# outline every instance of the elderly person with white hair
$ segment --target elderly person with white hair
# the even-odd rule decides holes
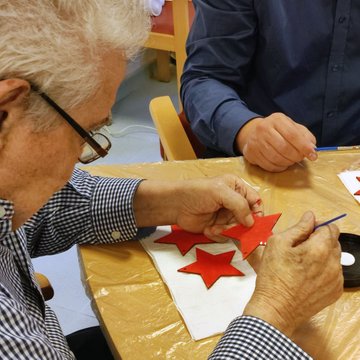
[[[241,223],[250,227],[253,223],[251,212],[262,212],[259,195],[234,175],[226,175],[218,178],[168,182],[94,177],[74,168],[77,161],[87,163],[107,154],[110,148],[110,140],[95,131],[106,122],[118,87],[124,77],[126,62],[145,41],[149,27],[149,18],[143,1],[114,0],[0,0],[0,335],[0,359],[111,359],[111,354],[99,329],[92,329],[77,336],[65,338],[54,313],[45,303],[35,280],[31,257],[60,253],[75,244],[101,244],[138,238],[151,232],[157,224],[178,224],[188,231],[201,232],[217,240],[221,231],[230,224]],[[242,316],[234,320],[212,355],[212,359],[253,358],[261,359],[290,357],[309,358],[289,337],[301,322],[336,300],[343,290],[337,227],[333,225],[314,230],[315,219],[312,213],[306,213],[297,225],[271,239],[263,255],[255,291]]]

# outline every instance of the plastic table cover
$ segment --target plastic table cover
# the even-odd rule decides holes
[[[175,306],[167,289],[153,265],[149,257],[138,241],[130,241],[118,244],[79,247],[79,257],[84,283],[93,308],[98,318],[116,358],[129,359],[206,359],[219,340],[220,335],[199,341],[192,340]],[[165,179],[169,180],[213,176],[229,173],[237,174],[249,183],[257,188],[264,202],[266,215],[281,211],[282,215],[272,231],[279,232],[296,223],[304,211],[312,210],[320,223],[342,213],[348,213],[347,217],[337,223],[341,232],[360,234],[360,207],[338,178],[337,174],[343,170],[360,170],[360,153],[354,151],[321,152],[316,162],[304,161],[281,173],[269,173],[249,164],[242,157],[178,162],[166,162],[123,165],[86,166],[86,170],[93,174],[114,177],[138,177],[150,179]],[[295,342],[316,359],[325,360],[339,360],[360,359],[360,288],[345,289],[341,298],[334,304],[324,309],[297,330],[293,337]],[[252,259],[254,269],[260,258],[258,253]]]

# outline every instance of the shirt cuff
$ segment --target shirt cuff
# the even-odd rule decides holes
[[[259,360],[276,359],[301,359],[306,360],[313,359],[299,347],[277,329],[264,321],[258,318],[250,316],[241,316],[232,321],[211,355],[208,360],[228,359],[255,359]]]
[[[216,127],[216,132],[218,135],[218,147],[223,151],[228,154],[232,156],[236,156],[240,154],[240,152],[236,151],[235,141],[238,133],[245,124],[252,119],[262,116],[248,109],[238,101],[235,102],[231,101],[223,104],[219,107],[214,115],[214,123]]]
[[[101,178],[100,178],[95,188],[92,199],[91,210],[92,221],[96,235],[100,243],[118,242],[132,239],[137,235],[139,235],[139,231],[136,225],[133,207],[133,199],[138,186],[142,180],[138,179]]]

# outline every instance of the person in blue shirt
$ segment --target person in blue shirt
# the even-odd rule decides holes
[[[187,44],[188,57],[184,69],[182,80],[181,96],[185,112],[195,134],[211,153],[234,156],[242,153],[248,161],[270,171],[281,171],[306,157],[314,161],[317,157],[314,147],[321,146],[355,145],[360,143],[360,47],[358,41],[360,30],[360,3],[348,1],[319,1],[305,0],[300,2],[283,0],[270,1],[246,0],[193,0],[196,13]]]

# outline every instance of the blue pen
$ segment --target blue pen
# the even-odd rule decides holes
[[[317,225],[314,227],[314,231],[318,228],[322,226],[325,226],[329,224],[346,216],[347,214],[345,213],[343,214],[338,216],[322,223]]]
[[[360,150],[360,145],[355,145],[353,146],[337,146],[319,147],[315,148],[315,151],[329,151],[354,150]]]

